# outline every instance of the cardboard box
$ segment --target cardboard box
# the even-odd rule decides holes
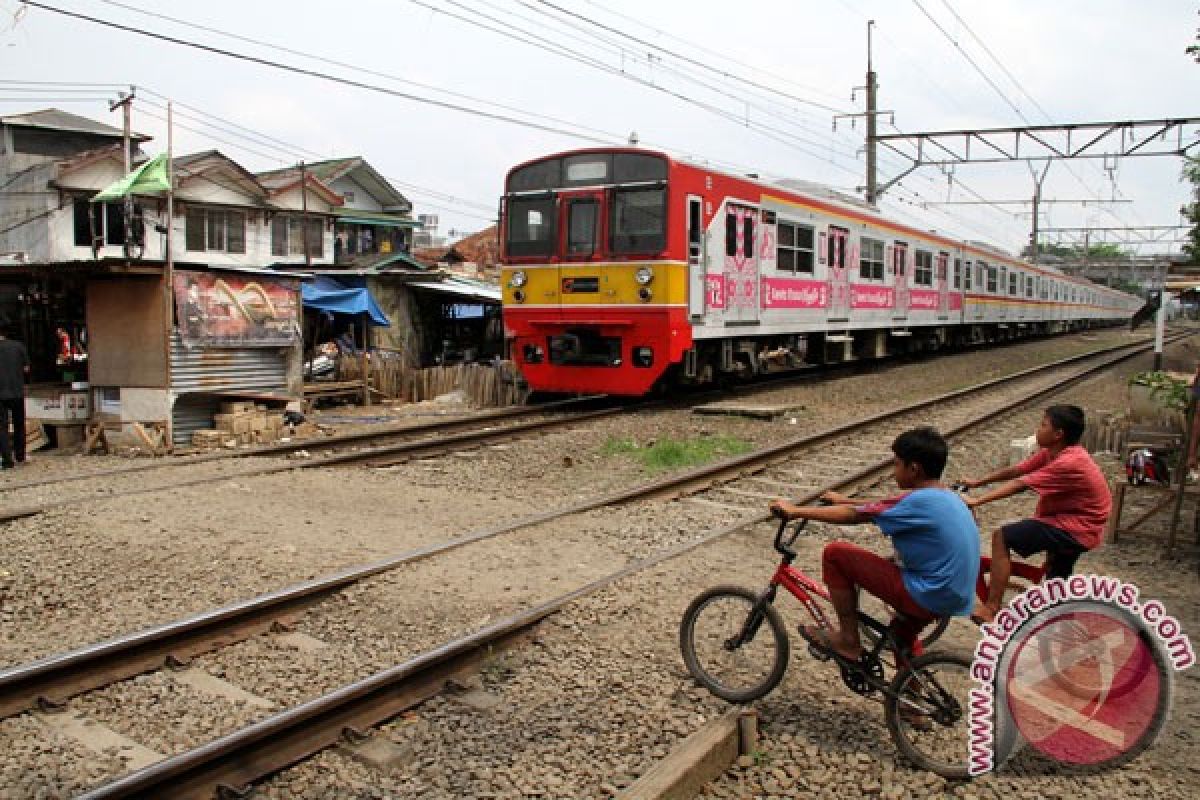
[[[219,413],[214,416],[214,427],[219,430],[232,434],[238,435],[250,432],[251,428],[251,420],[249,416],[242,414],[231,414]]]
[[[255,403],[248,401],[230,401],[220,403],[221,414],[242,414],[254,411]]]

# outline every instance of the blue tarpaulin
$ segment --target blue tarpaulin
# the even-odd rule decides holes
[[[390,327],[389,321],[366,288],[348,288],[330,276],[317,275],[302,284],[302,300],[304,307],[335,313],[354,314],[368,313],[373,324],[383,327]]]

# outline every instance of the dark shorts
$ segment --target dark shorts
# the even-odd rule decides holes
[[[1006,546],[1023,557],[1042,552],[1047,553],[1048,559],[1046,578],[1066,578],[1072,574],[1076,561],[1086,549],[1069,534],[1057,528],[1033,519],[1028,519],[1006,525],[1001,528]]]

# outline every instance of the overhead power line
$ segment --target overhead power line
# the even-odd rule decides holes
[[[35,0],[27,0],[26,4],[35,8],[98,25],[173,44],[279,70],[391,96],[474,116],[602,144],[612,144],[607,140],[577,132],[465,106],[373,84],[358,80],[234,51],[107,20],[69,10],[57,8]]]

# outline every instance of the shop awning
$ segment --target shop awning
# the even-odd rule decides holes
[[[333,313],[354,314],[368,313],[372,324],[383,327],[390,327],[390,322],[366,288],[348,288],[332,278],[324,275],[317,275],[302,285],[302,299],[304,307]]]
[[[407,253],[401,252],[391,254],[378,262],[371,265],[371,270],[379,270],[395,264],[403,264],[424,271],[430,271],[431,267],[414,258]]]
[[[406,284],[409,286],[454,295],[460,297],[470,297],[496,303],[501,301],[501,288],[451,278],[445,281],[435,282],[413,282]]]
[[[357,210],[337,210],[335,212],[337,222],[383,227],[414,228],[420,227],[419,221],[382,213]]]

